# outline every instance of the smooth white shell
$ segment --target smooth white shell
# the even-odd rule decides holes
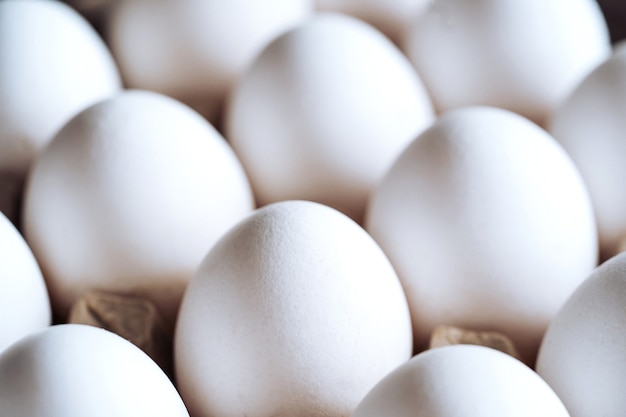
[[[429,350],[414,357],[382,380],[363,400],[352,417],[450,417],[455,416],[490,417],[569,417],[567,410],[554,392],[535,372],[516,359],[499,351],[479,346],[463,345],[453,345]]]
[[[86,107],[117,92],[120,88],[120,79],[112,58],[104,43],[86,20],[68,6],[58,1],[30,0],[7,0],[0,3],[0,170],[25,175],[32,161],[58,130],[73,116]]]
[[[370,192],[403,148],[433,120],[432,106],[418,76],[408,61],[394,45],[377,30],[356,19],[338,14],[321,14],[271,43],[251,66],[233,92],[226,114],[226,134],[249,174],[252,185],[260,205],[291,199],[312,200],[334,207],[360,222]]]
[[[433,0],[413,23],[403,47],[422,77],[433,98],[436,107],[442,111],[470,105],[486,105],[502,107],[521,114],[539,123],[543,123],[550,113],[592,69],[608,56],[611,50],[608,29],[596,0]]]
[[[277,36],[306,19],[313,10],[313,0],[134,0],[118,2],[111,12],[108,24],[110,43],[126,82],[130,87],[152,90],[177,98],[199,111],[213,122],[217,121],[224,97],[232,85],[264,46]]]
[[[244,172],[238,160],[225,141],[210,124],[194,111],[174,100],[156,93],[140,91],[128,91],[84,110],[65,126],[42,153],[34,165],[27,186],[24,205],[24,232],[46,277],[55,311],[64,319],[73,302],[87,289],[96,289],[144,295],[155,302],[168,321],[173,324],[181,297],[190,278],[212,244],[230,227],[253,209],[253,198]]]
[[[505,110],[483,107],[474,107],[452,111],[444,115],[410,145],[397,160],[373,196],[365,226],[389,257],[403,283],[412,312],[413,325],[418,347],[423,347],[435,325],[446,324],[478,330],[497,330],[511,337],[526,361],[532,361],[548,322],[597,263],[597,236],[591,203],[582,179],[566,153],[550,135],[526,119]]]
[[[23,339],[0,354],[0,400],[2,415],[14,417],[133,417],[142,416],[165,417],[189,417],[181,399],[172,383],[159,367],[141,350],[126,340],[106,330],[84,325],[58,325]]]
[[[621,250],[620,246],[626,236],[626,190],[624,186],[626,179],[626,117],[626,55],[618,49],[613,56],[593,71],[576,89],[556,111],[549,125],[549,130],[563,146],[577,165],[587,184],[594,206],[598,226],[603,259],[607,259]]]
[[[626,384],[626,317],[624,309],[626,297],[626,254],[620,254],[607,261],[598,268],[585,280],[552,320],[543,340],[536,365],[537,372],[551,385],[567,407],[573,417],[620,417],[626,415],[626,399],[623,395],[623,388]]]
[[[175,339],[175,365],[179,390],[192,415],[231,417],[268,417],[280,415],[303,415],[337,417],[349,415],[368,390],[385,375],[411,356],[412,342],[409,311],[398,278],[384,254],[367,233],[350,219],[335,210],[316,203],[300,201],[290,201],[273,204],[260,209],[229,231],[210,251],[188,288],[182,303]]]
[[[47,291],[44,280],[38,265],[30,249],[18,231],[6,217],[0,213],[0,352],[10,345],[28,334],[42,329],[51,324],[51,310]]]

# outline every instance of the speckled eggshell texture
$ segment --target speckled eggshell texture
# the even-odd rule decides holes
[[[322,13],[275,40],[265,49],[244,75],[231,95],[225,118],[226,136],[244,164],[260,205],[291,199],[300,199],[316,201],[337,209],[360,222],[370,192],[403,148],[431,123],[434,117],[431,102],[418,76],[408,61],[392,43],[373,27],[354,18],[338,14]]]
[[[59,1],[31,0],[8,0],[0,2],[0,172],[5,171],[25,175],[32,161],[58,130],[72,117],[84,108],[118,92],[121,86],[117,69],[109,51],[96,32],[80,14]]]
[[[553,390],[530,368],[511,356],[490,348],[470,345],[454,345],[429,350],[414,357],[384,378],[361,402],[352,417],[454,417],[461,416],[484,417],[569,417],[568,412]]]
[[[14,226],[4,215],[0,213],[0,352],[10,345],[28,334],[42,329],[50,325],[51,319],[51,311],[49,298],[44,279],[34,256],[23,238]]]
[[[146,296],[157,304],[166,320],[173,326],[180,299],[189,280],[211,245],[232,225],[253,210],[253,196],[243,169],[223,137],[203,118],[185,105],[160,94],[142,91],[128,91],[90,107],[71,120],[56,136],[34,164],[26,189],[23,218],[25,235],[44,272],[51,294],[53,307],[60,318],[65,319],[71,305],[85,290],[96,289]]]
[[[175,363],[178,387],[192,415],[199,417],[268,417],[280,415],[341,417],[350,415],[367,391],[385,375],[410,357],[412,345],[410,318],[406,300],[395,272],[382,251],[363,229],[340,212],[317,203],[301,201],[288,201],[273,204],[260,209],[229,231],[210,251],[189,286],[182,304],[175,339]]]
[[[624,351],[626,344],[626,317],[624,310],[626,295],[626,253],[622,253],[605,262],[585,280],[552,320],[543,340],[536,366],[537,371],[553,388],[567,407],[573,417],[620,417],[626,413],[626,398],[622,395],[626,380],[626,358]]]
[[[499,331],[511,338],[527,363],[533,363],[541,338],[549,321],[569,296],[596,265],[598,248],[596,228],[590,199],[580,174],[565,152],[549,134],[523,117],[502,109],[483,107],[471,107],[448,112],[406,148],[385,177],[371,199],[365,227],[386,252],[403,283],[411,309],[417,348],[424,347],[433,327],[442,324],[477,330]]]
[[[0,400],[2,415],[14,417],[134,417],[141,416],[164,417],[190,417],[173,384],[158,366],[145,353],[128,341],[108,331],[90,326],[72,324],[55,326],[24,338],[0,354]]]

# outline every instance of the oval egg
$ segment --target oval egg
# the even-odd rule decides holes
[[[340,212],[317,203],[301,201],[285,201],[261,208],[230,230],[210,251],[187,289],[182,303],[175,336],[175,364],[178,387],[192,415],[268,417],[282,415],[319,415],[340,417],[349,415],[368,390],[382,377],[411,356],[412,344],[410,318],[405,297],[394,270],[381,250],[362,228]]]
[[[622,394],[626,381],[626,317],[624,309],[626,297],[626,253],[622,253],[605,262],[590,275],[569,298],[550,323],[542,342],[536,366],[536,370],[552,387],[570,411],[572,417],[618,417],[626,414],[626,400]]]
[[[450,325],[468,329],[498,331],[511,338],[527,363],[533,363],[541,338],[549,321],[573,291],[595,266],[597,261],[597,235],[591,202],[582,178],[565,152],[549,134],[527,119],[506,110],[486,107],[469,107],[448,112],[407,147],[391,168],[371,198],[365,227],[389,257],[403,283],[411,309],[417,349],[423,348],[436,325]]]
[[[40,264],[47,282],[55,312],[64,321],[72,304],[87,290],[94,289],[145,296],[156,304],[166,321],[173,327],[180,300],[186,285],[209,248],[228,228],[253,210],[254,203],[247,177],[235,155],[222,136],[204,119],[185,105],[157,93],[130,90],[88,108],[71,120],[55,137],[34,164],[26,187],[23,216],[25,236]]]
[[[142,416],[165,417],[190,417],[173,384],[158,366],[141,350],[126,340],[108,331],[90,326],[73,324],[55,326],[24,338],[0,354],[0,402],[3,415],[14,417],[133,417]]]
[[[408,61],[394,45],[376,29],[354,18],[338,14],[322,13],[276,39],[264,49],[236,86],[230,97],[225,116],[226,136],[239,156],[250,177],[259,205],[290,199],[312,200],[335,208],[361,222],[367,198],[372,189],[401,150],[434,119],[432,106],[419,78]]]
[[[552,389],[531,369],[513,357],[490,348],[466,345],[455,345],[428,350],[414,357],[388,375],[373,388],[359,405],[352,417],[440,417],[461,416],[484,417],[569,417],[567,410]]]

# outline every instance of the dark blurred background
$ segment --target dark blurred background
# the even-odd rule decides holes
[[[626,0],[597,0],[604,13],[610,31],[612,42],[616,42],[621,40],[626,39]]]

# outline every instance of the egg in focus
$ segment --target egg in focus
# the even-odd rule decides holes
[[[264,206],[235,226],[211,249],[190,283],[183,299],[175,335],[175,357],[176,379],[181,395],[193,416],[230,416],[266,417],[284,415],[349,416],[367,391],[381,378],[410,357],[412,350],[410,318],[406,300],[396,273],[379,247],[361,227],[336,210],[314,202],[286,201]]]

